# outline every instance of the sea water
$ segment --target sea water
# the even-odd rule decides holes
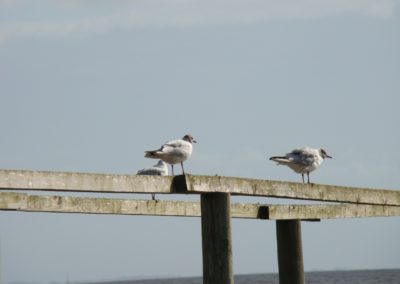
[[[312,272],[305,272],[306,284],[400,284],[400,269],[388,269],[386,270],[368,270],[346,271],[334,271]],[[143,280],[126,281],[98,282],[102,284],[183,284],[202,284],[202,277],[193,277],[191,278],[175,278],[165,279]],[[279,279],[277,274],[252,274],[250,275],[241,275],[235,276],[235,284],[279,284]]]

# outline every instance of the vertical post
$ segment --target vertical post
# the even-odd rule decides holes
[[[232,255],[231,223],[230,200],[230,194],[226,193],[212,193],[208,194],[201,194],[201,210],[202,232],[203,269],[203,284],[233,284],[234,282],[233,274]]]
[[[277,220],[276,223],[278,255],[279,279],[279,284],[305,284],[303,258],[301,232],[301,220]]]

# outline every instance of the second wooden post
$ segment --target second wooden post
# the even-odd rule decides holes
[[[201,209],[202,231],[203,270],[203,284],[234,284],[232,254],[231,221],[230,202],[230,194],[224,193],[212,193],[208,194],[201,194]]]
[[[305,284],[302,246],[301,229],[301,220],[278,220],[276,223],[278,255],[279,277],[279,284]]]

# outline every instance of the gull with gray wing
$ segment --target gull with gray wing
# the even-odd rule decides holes
[[[276,161],[278,165],[285,165],[287,166],[297,173],[301,173],[303,182],[304,184],[304,174],[307,174],[308,179],[308,183],[310,183],[310,179],[309,174],[320,166],[325,158],[331,158],[324,149],[315,149],[308,147],[303,147],[301,148],[295,149],[291,152],[283,156],[275,156],[270,158],[270,160]]]
[[[145,151],[145,157],[150,158],[160,159],[167,163],[171,165],[172,171],[172,176],[174,176],[174,170],[173,165],[180,163],[181,165],[183,174],[185,174],[184,168],[183,166],[183,162],[190,158],[192,153],[193,149],[192,143],[197,143],[195,139],[193,138],[191,134],[186,134],[182,139],[174,140],[168,142],[164,144],[157,150]]]

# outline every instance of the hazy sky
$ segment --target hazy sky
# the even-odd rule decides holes
[[[266,179],[301,181],[301,176],[268,160],[269,156],[285,153],[298,146],[324,147],[334,159],[326,161],[319,171],[311,174],[312,181],[319,183],[400,190],[400,1],[394,0],[289,0],[215,1],[179,0],[161,1],[0,1],[0,168],[130,174],[155,162],[143,157],[143,151],[159,147],[162,143],[190,132],[197,140],[192,157],[184,168],[192,174],[222,175]],[[0,212],[0,283],[31,282],[41,283],[111,279],[163,276],[186,276],[201,275],[201,227],[199,218],[177,218]],[[317,223],[302,223],[305,270],[384,268],[400,268],[400,218],[371,218],[356,220],[327,220]],[[277,271],[275,223],[261,220],[233,220],[234,273],[261,273]],[[267,203],[282,201],[263,198],[254,199],[234,198],[234,200]],[[160,199],[183,198],[179,196],[159,196]]]

